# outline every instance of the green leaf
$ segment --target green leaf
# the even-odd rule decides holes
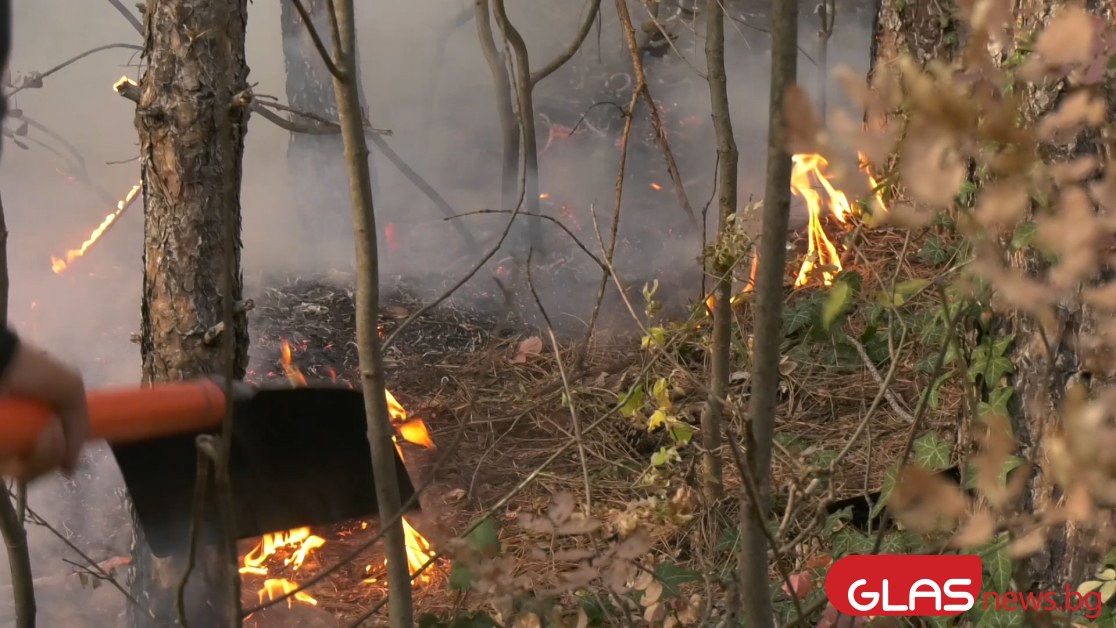
[[[470,589],[474,579],[473,573],[470,568],[461,561],[455,560],[451,562],[451,572],[448,584],[450,589],[462,591]]]
[[[493,555],[500,551],[501,544],[499,538],[499,533],[496,521],[491,517],[485,517],[466,537],[466,541],[470,549],[483,555]]]
[[[634,416],[642,406],[644,401],[644,391],[642,385],[637,385],[624,396],[620,409],[622,415],[630,417]]]
[[[1024,614],[1022,610],[1004,611],[993,611],[982,614],[980,621],[976,624],[977,628],[1016,628],[1025,625],[1024,620]]]
[[[899,307],[908,302],[921,291],[930,285],[930,281],[926,279],[912,279],[900,283],[896,285],[893,294],[889,294],[885,291],[879,297],[881,304]]]
[[[666,330],[661,327],[653,327],[648,330],[648,335],[644,336],[641,344],[642,348],[657,347],[664,347],[666,344]]]
[[[850,297],[852,293],[852,288],[850,284],[842,281],[838,281],[833,284],[828,291],[828,295],[822,309],[822,324],[824,328],[828,330],[836,320],[848,310],[850,303]]]
[[[989,393],[989,398],[987,402],[981,402],[978,407],[978,416],[982,419],[986,418],[989,414],[996,414],[1006,416],[1009,414],[1008,409],[1008,404],[1014,391],[1012,388],[1004,386],[995,389]]]
[[[652,391],[652,396],[659,408],[669,410],[671,407],[670,392],[670,386],[669,381],[665,378],[660,378],[653,384]]]
[[[1010,245],[1013,251],[1018,251],[1030,245],[1037,233],[1037,223],[1030,221],[1019,223],[1015,230]]]
[[[717,541],[716,548],[716,552],[735,552],[738,546],[739,538],[739,530],[735,527],[730,526],[723,529]]]
[[[663,446],[656,452],[652,454],[651,463],[654,466],[661,466],[678,456],[677,452],[674,448]]]
[[[874,539],[870,538],[853,527],[845,527],[833,535],[831,545],[833,558],[836,559],[849,555],[854,555],[865,554],[869,552],[873,549]]]
[[[678,596],[681,592],[680,587],[685,584],[701,580],[701,573],[681,567],[668,561],[657,564],[654,570],[654,574],[656,578],[663,586],[662,598],[665,599]]]
[[[878,501],[874,504],[870,515],[871,519],[877,517],[883,510],[886,506],[891,493],[893,492],[898,473],[898,469],[897,465],[892,465],[885,473],[883,483]]]
[[[440,620],[437,616],[431,613],[424,613],[416,618],[418,628],[442,628],[446,626],[446,624]]]
[[[988,556],[985,563],[989,573],[989,585],[988,590],[998,593],[1003,593],[1009,590],[1011,580],[1013,572],[1013,566],[1011,558],[1007,555],[1004,549],[1000,549]]]
[[[674,440],[681,445],[687,445],[691,442],[694,435],[694,428],[687,423],[681,422],[675,422],[671,427],[671,434]]]
[[[916,440],[914,444],[914,451],[916,459],[919,465],[927,469],[935,471],[943,470],[949,467],[952,451],[952,447],[936,432],[929,432]]]

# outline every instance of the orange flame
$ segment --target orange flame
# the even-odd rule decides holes
[[[268,570],[262,564],[280,548],[293,549],[291,556],[285,560],[284,565],[293,565],[297,571],[309,553],[325,544],[325,540],[310,533],[310,529],[306,527],[264,536],[255,549],[246,556],[240,572],[268,576]],[[426,448],[434,448],[435,444],[424,421],[418,418],[410,418],[406,409],[386,387],[385,392],[389,415],[398,435],[396,447],[402,458],[404,454],[398,443],[398,439]],[[402,522],[408,563],[411,575],[415,574],[434,554],[428,541],[403,518]],[[289,341],[283,340],[281,344],[281,364],[285,374],[294,386],[307,386],[307,380],[298,367],[293,364],[293,351]],[[285,580],[273,579],[265,582],[272,582],[272,590],[278,590],[290,583],[292,591],[296,585]],[[430,576],[424,573],[416,579],[416,583],[430,582]],[[261,601],[266,594],[275,597],[266,587],[260,590]],[[300,592],[292,598],[303,602],[299,596]],[[336,373],[331,370],[331,377],[336,378]]]
[[[798,287],[805,285],[813,271],[820,269],[824,285],[830,285],[835,277],[843,268],[836,248],[826,235],[821,221],[822,203],[822,195],[811,185],[811,179],[818,181],[826,192],[830,211],[841,223],[845,223],[852,212],[851,207],[844,193],[833,188],[822,172],[828,161],[819,154],[801,154],[792,156],[793,166],[791,178],[792,192],[804,199],[809,213],[808,234],[808,250],[794,285]]]
[[[259,598],[261,604],[268,600],[272,600],[296,590],[293,596],[286,598],[288,607],[292,607],[294,602],[300,602],[314,606],[318,605],[318,601],[314,598],[302,591],[298,591],[298,585],[286,579],[277,578],[265,580],[263,586],[258,592]]]
[[[65,254],[65,260],[51,256],[53,273],[60,274],[78,258],[83,256],[104,234],[116,221],[119,217],[134,201],[138,196],[142,183],[135,185],[117,205],[117,209],[106,216],[100,225],[94,230],[86,241],[77,249],[68,250]]]

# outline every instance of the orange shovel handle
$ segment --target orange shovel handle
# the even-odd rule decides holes
[[[87,400],[90,422],[90,440],[104,439],[112,444],[122,444],[175,435],[195,433],[215,428],[224,420],[227,402],[222,386],[214,380],[201,379],[184,382],[154,385],[146,388],[107,389],[87,392]],[[37,401],[21,398],[0,398],[0,454],[10,455],[28,453],[55,414],[50,407]]]

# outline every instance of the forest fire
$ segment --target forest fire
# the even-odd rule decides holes
[[[845,224],[853,212],[845,194],[833,187],[822,171],[829,162],[819,154],[799,154],[793,156],[793,167],[791,179],[792,193],[804,199],[808,212],[808,250],[795,282],[795,287],[801,287],[809,281],[811,273],[819,271],[825,285],[830,285],[838,273],[843,269],[840,258],[835,246],[826,235],[821,219],[823,199],[821,193],[812,186],[811,179],[815,180],[823,187],[830,212],[840,223]]]
[[[298,583],[277,576],[267,564],[275,562],[270,559],[281,551],[284,556],[281,566],[297,572],[311,553],[327,544],[327,539],[312,533],[308,526],[284,531],[265,534],[253,549],[244,556],[239,572],[243,575],[265,577],[258,593],[261,603],[298,590]],[[402,458],[404,454],[398,439],[426,448],[435,447],[425,422],[418,418],[410,418],[407,411],[389,390],[385,389],[390,417],[397,430],[396,446]],[[407,559],[412,575],[425,565],[434,554],[428,541],[403,518]],[[307,379],[293,361],[294,349],[285,339],[281,344],[281,365],[284,373],[293,386],[307,386]],[[313,605],[319,602],[305,592],[299,591],[287,599],[289,606],[296,602]],[[427,583],[431,578],[425,573],[417,578],[417,583]],[[362,530],[368,527],[367,522],[361,522]],[[365,582],[376,582],[371,578]]]
[[[63,259],[51,256],[53,273],[60,274],[64,271],[78,258],[83,256],[104,234],[116,222],[119,217],[137,198],[141,189],[141,183],[133,186],[123,199],[117,203],[117,209],[107,215],[99,226],[93,230],[88,239],[83,242],[79,248],[68,250],[65,254]]]

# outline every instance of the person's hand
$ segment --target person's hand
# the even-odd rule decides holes
[[[0,471],[5,475],[27,481],[59,467],[68,474],[76,468],[80,452],[89,434],[89,422],[84,383],[80,373],[50,356],[40,348],[23,341],[19,346],[7,373],[0,383],[0,394],[21,396],[37,400],[54,408],[56,417],[42,433],[32,453],[28,457],[0,461]]]

